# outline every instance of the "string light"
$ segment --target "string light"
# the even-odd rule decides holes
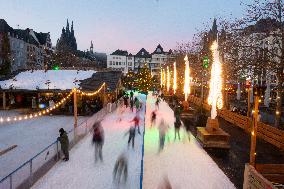
[[[41,116],[45,115],[47,113],[51,112],[51,111],[56,109],[60,107],[60,105],[64,103],[66,100],[70,99],[71,96],[74,92],[83,94],[84,95],[92,96],[95,95],[100,92],[105,85],[105,83],[103,83],[99,89],[97,91],[88,93],[84,92],[81,91],[81,90],[74,88],[72,90],[69,94],[58,102],[53,106],[41,111],[37,112],[36,113],[22,116],[9,117],[5,118],[1,117],[0,120],[1,123],[5,122],[9,122],[13,120],[14,121],[19,121],[23,120],[32,119]]]

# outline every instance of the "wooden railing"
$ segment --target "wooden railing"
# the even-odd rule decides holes
[[[262,139],[271,144],[279,148],[284,150],[284,131],[263,123],[259,121],[258,126],[257,136]],[[236,113],[234,113],[226,109],[220,109],[222,110],[218,110],[218,116],[235,125],[241,128],[247,132],[250,132],[252,127],[252,119],[247,117],[248,116],[243,116]],[[194,96],[189,96],[189,101],[200,107],[202,102],[201,98],[196,97]],[[210,105],[209,105],[205,102],[203,102],[203,108],[206,110],[210,111],[211,107]]]

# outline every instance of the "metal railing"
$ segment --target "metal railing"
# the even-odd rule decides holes
[[[5,177],[1,179],[0,184],[0,189],[6,189],[29,188],[47,172],[60,160],[61,149],[58,141],[55,141],[49,145],[42,150],[30,159],[24,163]],[[88,119],[80,124],[78,127],[74,128],[68,132],[68,136],[70,143],[70,148],[71,148],[80,141],[83,137],[87,135],[95,122],[102,120],[104,116],[108,113],[114,111],[116,108],[115,104],[111,104],[111,111],[109,111],[109,105],[103,108]]]

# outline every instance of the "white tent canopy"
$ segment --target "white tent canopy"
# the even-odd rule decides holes
[[[93,70],[86,71],[68,70],[49,70],[45,72],[44,70],[35,70],[33,71],[28,71],[22,72],[17,75],[13,78],[8,80],[0,81],[1,90],[2,89],[21,89],[28,90],[51,89],[55,89],[66,90],[71,89],[75,87],[78,87],[80,83],[80,80],[83,80],[92,77],[92,75],[97,72]]]

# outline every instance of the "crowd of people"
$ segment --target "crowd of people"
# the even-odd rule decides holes
[[[127,148],[121,152],[116,161],[113,168],[113,182],[118,183],[122,182],[125,183],[128,177],[128,164],[129,154],[127,151],[131,149],[135,149],[135,139],[137,135],[141,135],[141,131],[140,129],[141,123],[140,112],[142,114],[143,104],[138,98],[134,96],[133,92],[129,92],[129,96],[126,92],[117,103],[117,108],[116,112],[119,119],[116,121],[118,122],[122,121],[122,113],[127,112],[133,112],[135,116],[128,121],[130,124],[129,129],[125,132],[124,136],[128,136],[127,143]],[[167,133],[169,129],[169,125],[163,117],[157,125],[157,115],[159,114],[159,110],[160,102],[164,100],[161,95],[156,95],[155,108],[151,114],[151,127],[157,127],[159,134],[159,145],[158,152],[161,152],[164,148]],[[94,147],[95,151],[94,155],[95,163],[103,162],[103,149],[105,138],[105,134],[102,123],[102,119],[93,124],[92,131],[92,143]],[[61,149],[64,155],[63,161],[69,161],[69,141],[67,133],[62,127],[59,131],[60,135],[58,139],[61,145]],[[182,124],[180,118],[180,114],[181,112],[178,106],[177,106],[174,112],[175,116],[175,121],[174,126],[175,132],[175,136],[174,140],[181,140],[180,133],[180,129]],[[170,185],[169,183],[166,185]]]

